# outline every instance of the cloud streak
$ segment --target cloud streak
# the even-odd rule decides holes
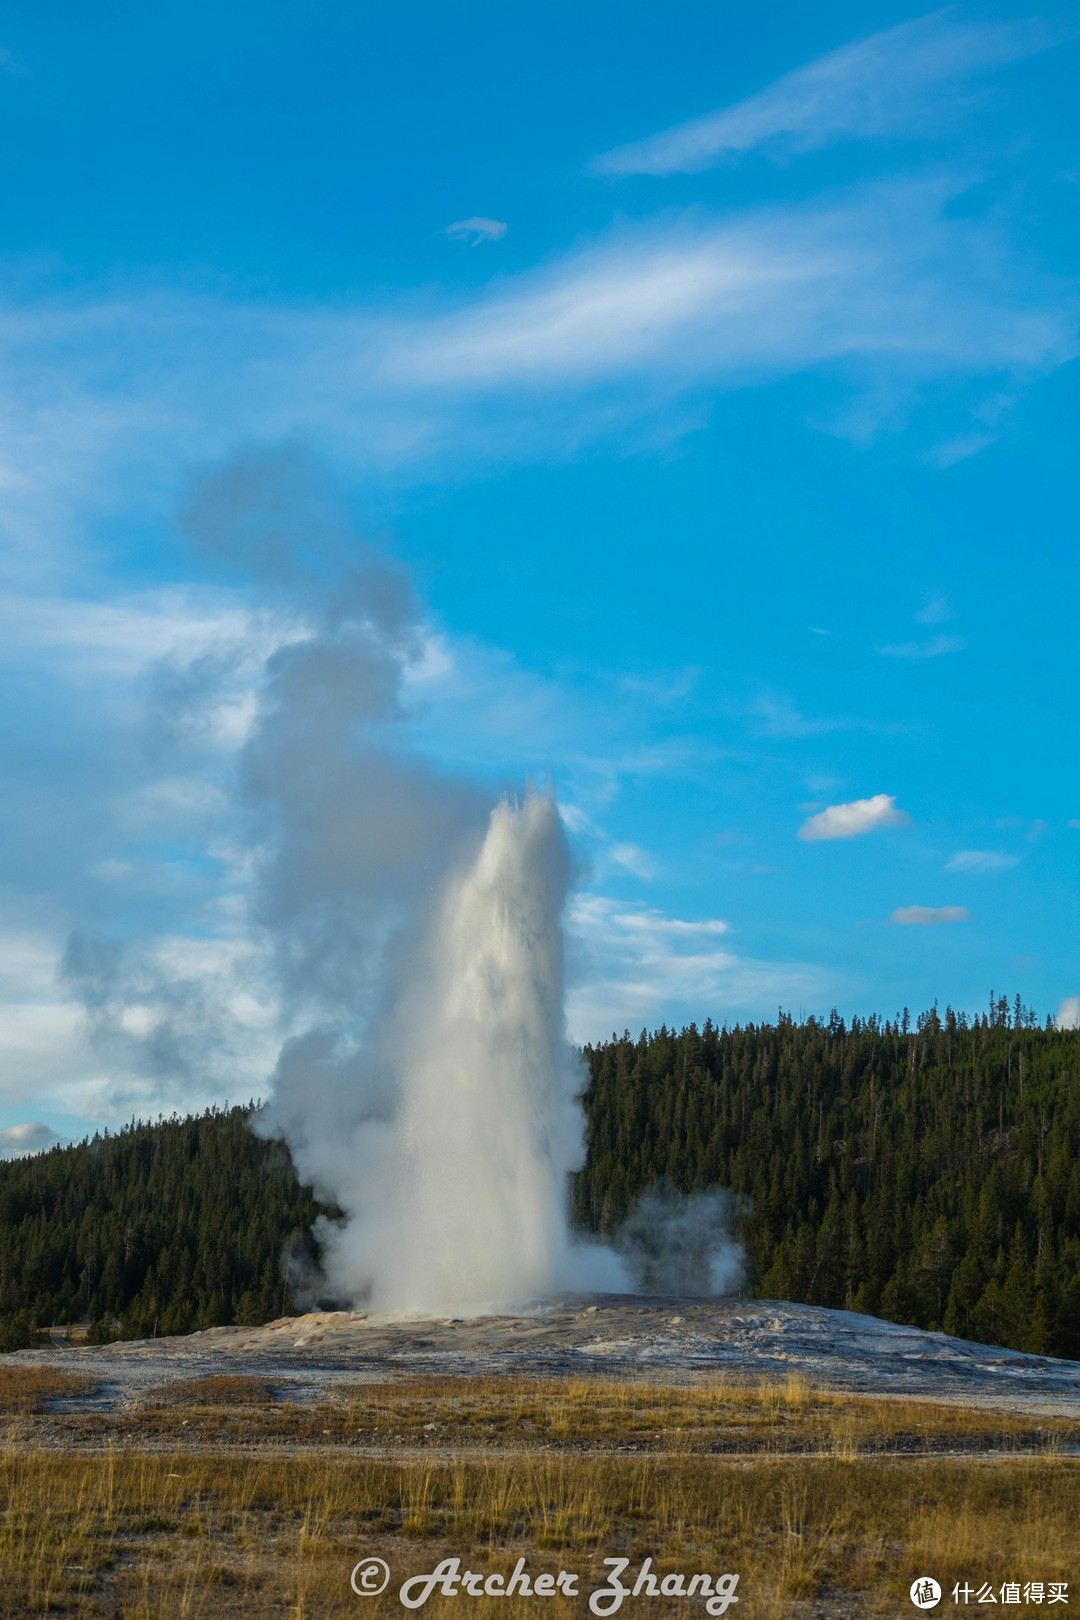
[[[963,850],[951,857],[945,864],[945,871],[972,874],[982,874],[1004,870],[1018,864],[1019,856],[998,851],[980,850]]]
[[[950,7],[849,44],[785,75],[756,95],[648,138],[619,147],[594,160],[592,171],[611,176],[642,174],[661,177],[680,172],[693,172],[763,147],[774,158],[804,153],[844,140],[919,136],[931,133],[953,119],[961,103],[960,86],[978,76],[1042,50],[1056,42],[1054,30],[1039,18],[1003,24],[976,25],[957,20],[956,8]]]
[[[967,643],[963,637],[938,634],[924,642],[910,641],[904,643],[880,646],[877,650],[880,654],[893,658],[927,660],[965,650]]]
[[[895,909],[888,919],[890,924],[901,926],[914,926],[928,928],[970,921],[970,914],[966,908],[957,906],[929,907],[918,905],[912,905]]]
[[[574,897],[568,911],[567,926],[571,981],[567,1010],[573,1039],[593,1042],[604,1031],[711,1017],[718,1023],[763,1005],[817,1003],[830,994],[823,971],[807,964],[764,961],[739,955],[718,943],[730,930],[723,919],[692,920],[671,916],[655,908],[639,909],[593,892]]]
[[[639,374],[721,376],[737,382],[836,360],[879,359],[925,372],[1039,365],[1070,346],[1069,328],[1017,289],[1005,289],[985,225],[948,217],[945,206],[964,183],[941,176],[904,183],[883,183],[797,207],[754,210],[709,222],[697,216],[667,219],[624,232],[456,313],[388,332],[375,369],[386,387],[484,390],[593,384]]]
[[[476,465],[538,459],[616,436],[637,421],[646,442],[675,417],[675,432],[689,428],[682,396],[736,389],[827,367],[842,390],[873,388],[876,416],[938,376],[1034,375],[1074,355],[1080,305],[1075,290],[1021,262],[996,223],[950,210],[968,183],[964,175],[939,175],[863,186],[803,203],[729,212],[668,214],[610,231],[587,246],[458,299],[431,294],[312,310],[155,293],[0,303],[0,336],[8,346],[0,393],[0,516],[12,540],[0,567],[9,589],[49,590],[88,530],[116,519],[121,490],[141,489],[144,521],[168,515],[176,494],[177,446],[187,463],[220,459],[236,444],[305,437],[365,477],[424,478],[449,468],[458,479]]]

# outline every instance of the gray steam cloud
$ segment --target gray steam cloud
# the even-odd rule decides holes
[[[240,759],[239,784],[257,857],[254,913],[272,949],[290,1034],[282,1046],[260,1130],[287,1139],[301,1176],[345,1209],[347,1223],[322,1230],[328,1291],[346,1301],[407,1310],[488,1308],[560,1288],[624,1282],[612,1253],[572,1242],[567,1223],[568,1177],[583,1159],[582,1072],[564,1031],[561,917],[569,874],[568,851],[553,800],[532,788],[512,803],[481,782],[440,770],[411,748],[403,679],[426,645],[422,619],[404,575],[383,559],[359,553],[344,519],[301,452],[250,455],[204,482],[183,515],[190,539],[226,572],[257,575],[268,611],[293,615],[294,629],[266,662],[255,719]]]
[[[154,893],[162,872],[127,858],[119,864],[128,913],[107,918],[98,903],[69,938],[60,975],[84,1008],[88,1038],[103,1060],[110,1103],[135,1110],[169,1084],[183,1093],[236,1091],[238,1071],[252,1085],[251,1051],[267,1052],[263,1084],[283,1035],[313,1031],[347,1052],[368,1025],[385,991],[387,957],[402,948],[448,864],[478,846],[496,794],[486,785],[441,771],[410,751],[402,682],[426,645],[420,613],[403,570],[360,544],[318,464],[300,447],[249,452],[201,482],[180,517],[184,534],[227,587],[237,634],[192,657],[163,658],[153,675],[139,749],[131,751],[126,793],[155,793],[148,838],[185,849],[171,877],[187,906],[183,936],[168,936],[154,925]],[[221,881],[204,873],[214,843],[236,876],[225,896],[235,912],[221,921]]]
[[[401,683],[407,667],[422,655],[425,638],[405,573],[357,546],[307,458],[293,451],[249,456],[206,482],[184,515],[187,532],[228,567],[255,572],[266,590],[307,620],[302,631],[271,655],[266,666],[257,719],[241,759],[241,784],[260,858],[256,914],[275,944],[282,987],[291,1004],[315,1009],[343,1032],[354,1031],[370,1016],[388,941],[414,924],[442,871],[478,843],[493,795],[475,782],[439,771],[410,752]]]
[[[584,1162],[583,1069],[565,1033],[562,917],[570,876],[569,850],[552,796],[531,786],[508,798],[488,782],[440,768],[416,749],[405,680],[428,646],[423,617],[403,570],[362,547],[316,465],[298,448],[248,453],[201,482],[181,517],[186,537],[229,584],[242,586],[264,650],[246,641],[159,668],[152,693],[147,749],[194,762],[215,728],[243,726],[229,781],[218,782],[244,869],[247,916],[232,942],[204,942],[221,953],[222,974],[208,973],[206,951],[186,973],[182,952],[73,934],[63,972],[82,999],[97,1047],[145,1074],[189,1074],[254,1037],[259,994],[278,1055],[258,1130],[288,1142],[300,1176],[344,1211],[345,1222],[323,1226],[324,1292],[338,1301],[400,1311],[478,1312],[573,1288],[708,1293],[731,1288],[740,1266],[718,1195],[682,1199],[661,1189],[646,1195],[611,1247],[576,1242],[568,1227],[569,1176]]]
[[[147,1077],[149,1081],[195,1080],[206,1065],[208,1053],[215,1053],[215,1068],[227,1066],[229,1055],[237,1052],[247,1035],[237,1024],[231,1008],[202,966],[185,973],[182,962],[164,960],[154,948],[138,942],[123,943],[77,930],[70,934],[60,966],[60,977],[83,1004],[90,1043],[105,1061]],[[139,1092],[113,1086],[112,1098],[138,1106]]]
[[[718,1189],[688,1194],[662,1182],[643,1192],[634,1209],[615,1234],[614,1245],[626,1265],[636,1293],[699,1297],[736,1293],[743,1276],[745,1255],[733,1236],[734,1195]]]

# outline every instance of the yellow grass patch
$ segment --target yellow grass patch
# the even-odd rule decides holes
[[[87,1392],[93,1387],[93,1381],[81,1376],[41,1367],[26,1367],[18,1365],[0,1365],[0,1414],[42,1412],[50,1401]]]
[[[112,1433],[95,1417],[62,1448],[47,1449],[49,1418],[23,1419],[18,1443],[0,1450],[0,1568],[4,1573],[3,1613],[16,1617],[68,1613],[111,1620],[291,1616],[295,1620],[403,1616],[396,1594],[400,1581],[456,1554],[475,1570],[507,1572],[524,1556],[532,1572],[578,1571],[583,1595],[577,1599],[432,1599],[423,1614],[455,1620],[586,1615],[586,1593],[605,1579],[604,1556],[653,1557],[660,1572],[738,1572],[740,1601],[728,1619],[911,1613],[906,1590],[915,1575],[934,1574],[949,1594],[954,1581],[1077,1580],[1080,1459],[1068,1454],[1076,1425],[1031,1423],[962,1409],[824,1394],[799,1384],[706,1384],[676,1389],[636,1384],[422,1379],[342,1389],[336,1402],[306,1409],[258,1404],[259,1390],[235,1388],[240,1404],[214,1407],[212,1422],[234,1417],[245,1445],[176,1444],[156,1423],[182,1420],[177,1408],[152,1405],[140,1417],[118,1416]],[[349,1570],[366,1554],[384,1557],[395,1577],[382,1597],[360,1599],[349,1589]],[[704,1603],[671,1597],[623,1605],[622,1617],[704,1616]],[[273,1424],[282,1415],[307,1427],[286,1444]],[[737,1449],[716,1443],[726,1424],[740,1429]],[[400,1457],[385,1449],[379,1435],[408,1442]],[[649,1441],[639,1452],[619,1451],[636,1432]],[[368,1439],[346,1441],[346,1425],[362,1424]],[[897,1436],[917,1442],[914,1453],[899,1455]]]
[[[922,1401],[870,1397],[817,1390],[799,1376],[784,1380],[735,1381],[712,1378],[680,1387],[616,1381],[427,1377],[337,1387],[331,1397],[313,1405],[286,1400],[274,1405],[272,1389],[264,1380],[222,1377],[170,1384],[154,1396],[140,1421],[157,1435],[178,1434],[180,1427],[242,1443],[306,1443],[388,1448],[404,1446],[529,1449],[540,1447],[627,1451],[785,1454],[793,1451],[848,1455],[1047,1450],[1080,1446],[1080,1421],[1030,1417]]]

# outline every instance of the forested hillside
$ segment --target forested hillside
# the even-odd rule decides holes
[[[1080,1357],[1080,1033],[1037,1028],[1026,1010],[999,1000],[978,1023],[930,1012],[915,1025],[838,1020],[718,1030],[711,1025],[588,1047],[588,1161],[575,1190],[578,1223],[599,1231],[616,1227],[642,1187],[662,1178],[687,1190],[719,1184],[741,1196],[738,1229],[750,1261],[749,1287],[756,1295],[847,1308],[1015,1348]]]
[[[142,1126],[0,1165],[0,1349],[29,1341],[32,1324],[63,1324],[88,1319],[97,1327],[91,1337],[135,1337],[184,1332],[214,1324],[264,1321],[293,1308],[282,1274],[290,1243],[297,1254],[311,1248],[310,1229],[321,1206],[299,1185],[285,1146],[256,1138],[249,1126],[250,1109],[234,1109]]]
[[[576,1222],[593,1231],[613,1231],[643,1188],[661,1179],[688,1190],[719,1184],[739,1194],[738,1233],[749,1257],[748,1290],[758,1295],[850,1308],[1018,1348],[1080,1357],[1080,1033],[1038,1028],[1024,1009],[998,1001],[978,1022],[927,1013],[915,1023],[808,1021],[717,1030],[712,1024],[586,1048],[588,1160],[574,1187]],[[95,1337],[180,1332],[216,1323],[262,1321],[296,1308],[282,1276],[288,1254],[314,1256],[311,1228],[321,1206],[299,1185],[286,1149],[255,1137],[243,1108],[144,1126],[0,1166],[0,1348],[27,1341],[32,1325],[91,1320]]]

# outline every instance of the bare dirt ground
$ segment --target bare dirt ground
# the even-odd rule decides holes
[[[1080,1413],[1080,1364],[990,1347],[842,1311],[767,1301],[594,1295],[544,1300],[518,1314],[478,1317],[397,1319],[360,1312],[314,1313],[253,1328],[221,1327],[188,1336],[79,1347],[57,1345],[4,1358],[9,1362],[75,1372],[91,1377],[97,1392],[91,1399],[100,1410],[122,1410],[173,1381],[244,1373],[289,1386],[293,1399],[318,1399],[331,1394],[336,1384],[419,1374],[642,1379],[654,1383],[681,1383],[707,1373],[783,1378],[796,1373],[821,1388],[1065,1416]]]

